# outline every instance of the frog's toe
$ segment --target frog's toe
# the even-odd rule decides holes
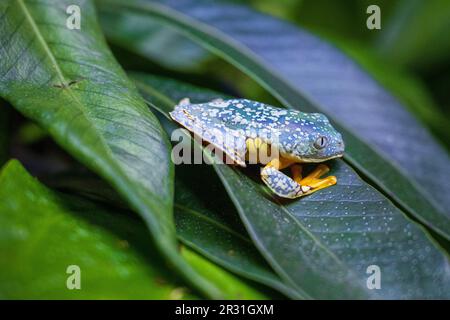
[[[311,181],[319,178],[328,172],[330,171],[329,167],[323,164],[319,164],[314,170],[305,177],[301,179],[298,182],[301,184],[307,184]]]
[[[293,199],[302,196],[304,192],[299,184],[289,177],[275,168],[271,167],[264,167],[261,171],[261,177],[265,184],[277,195],[284,198],[288,198]]]

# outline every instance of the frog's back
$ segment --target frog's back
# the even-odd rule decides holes
[[[241,166],[245,166],[246,138],[245,133],[239,125],[231,125],[235,111],[241,107],[238,102],[240,100],[229,100],[225,101],[220,99],[214,100],[206,103],[194,104],[190,103],[189,99],[183,99],[174,109],[170,114],[174,120],[204,140],[218,147],[227,153],[228,156]]]
[[[233,99],[229,100],[215,100],[210,102],[198,104],[185,103],[177,106],[172,117],[178,113],[181,118],[188,114],[204,126],[225,127],[232,130],[237,130],[244,131],[247,136],[258,134],[259,131],[290,129],[292,125],[298,126],[304,113],[294,110],[287,110],[278,108],[262,103],[246,99]],[[180,113],[182,108],[184,113]]]
[[[193,132],[199,131],[200,127],[204,130],[209,129],[218,130],[223,134],[241,135],[244,140],[248,138],[260,138],[265,142],[281,149],[281,151],[291,148],[295,140],[302,137],[302,127],[314,124],[309,121],[310,114],[305,113],[295,110],[290,110],[274,107],[263,103],[245,99],[238,99],[224,100],[218,99],[206,103],[196,104],[191,104],[188,100],[180,102],[171,114],[172,118]]]

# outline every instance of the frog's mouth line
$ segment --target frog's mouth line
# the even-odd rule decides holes
[[[333,159],[340,158],[344,156],[343,152],[342,154],[340,154],[332,156],[325,158],[318,159],[312,158],[304,158],[296,156],[294,157],[291,155],[283,155],[283,157],[291,158],[292,159],[297,161],[301,163],[318,163],[328,161]]]

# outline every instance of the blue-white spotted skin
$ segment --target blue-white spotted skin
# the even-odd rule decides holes
[[[236,137],[233,148],[237,151],[230,156],[239,164],[245,167],[245,157],[246,147],[245,142],[247,138],[259,138],[266,143],[277,148],[281,156],[300,162],[320,162],[342,156],[344,152],[344,143],[340,133],[333,128],[326,116],[319,113],[305,113],[295,110],[282,109],[258,102],[245,99],[219,100],[198,104],[191,104],[186,100],[175,107],[171,115],[173,119],[191,131],[198,134],[208,142],[221,144],[217,136],[231,135]]]
[[[302,186],[286,175],[272,167],[266,167],[261,170],[261,175],[262,179],[271,190],[280,197],[292,199],[296,198],[304,194],[304,190],[302,190]]]

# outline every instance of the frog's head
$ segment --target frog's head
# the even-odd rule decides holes
[[[300,134],[294,146],[293,153],[295,156],[306,162],[319,162],[343,156],[345,146],[341,135],[330,123],[328,119],[325,115],[318,113],[302,113],[300,125]]]

